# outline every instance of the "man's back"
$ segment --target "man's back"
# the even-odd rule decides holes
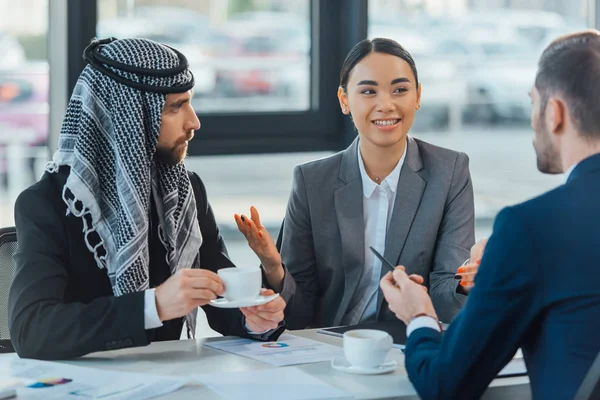
[[[535,394],[541,398],[565,398],[555,391],[564,388],[563,395],[572,397],[600,349],[598,334],[600,330],[600,214],[600,156],[594,156],[584,161],[575,169],[565,185],[515,208],[529,229],[536,258],[539,282],[532,297],[537,313],[524,338],[523,345],[532,386],[544,392]]]
[[[409,335],[406,347],[406,369],[421,398],[453,398],[459,394],[464,398],[478,398],[519,347],[523,350],[531,382],[532,393],[536,399],[569,399],[573,397],[600,348],[598,333],[600,329],[600,247],[597,243],[600,233],[600,154],[582,161],[570,176],[568,183],[533,200],[505,209],[498,215],[481,263],[474,287],[465,306],[443,335],[432,329],[417,329]]]

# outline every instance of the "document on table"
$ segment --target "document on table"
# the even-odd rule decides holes
[[[17,398],[27,400],[89,399],[120,400],[126,399],[143,400],[169,393],[177,390],[189,382],[189,378],[156,376],[158,375],[102,370],[59,363],[7,357],[0,357],[0,376],[18,378],[24,383],[17,390]]]
[[[340,399],[352,398],[353,396],[294,367],[257,370],[246,372],[236,372],[193,375],[196,380],[226,399],[244,399],[277,400]]]
[[[335,356],[343,354],[343,348],[313,340],[299,337],[288,334],[283,334],[277,342],[259,342],[249,339],[218,340],[204,343],[203,345],[216,349],[242,356],[270,364],[276,366],[285,366],[312,363],[332,360]]]

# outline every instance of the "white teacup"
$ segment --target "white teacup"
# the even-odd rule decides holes
[[[343,336],[343,343],[344,353],[347,360],[351,365],[361,368],[374,368],[384,363],[387,355],[393,344],[393,339],[387,332],[379,330],[359,329],[345,332]]]
[[[230,301],[235,301],[256,298],[260,293],[262,282],[262,276],[260,268],[238,268],[232,267],[218,270],[218,274],[223,282],[224,288],[224,292],[223,297]]]

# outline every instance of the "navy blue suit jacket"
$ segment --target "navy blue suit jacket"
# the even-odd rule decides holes
[[[566,184],[529,201],[503,210],[498,215],[467,303],[444,334],[428,328],[418,329],[411,334],[406,346],[406,367],[410,379],[423,399],[479,398],[498,373],[511,359],[518,348],[522,348],[530,379],[533,397],[537,399],[569,399],[573,397],[600,349],[600,155],[595,155],[582,161],[572,172]]]

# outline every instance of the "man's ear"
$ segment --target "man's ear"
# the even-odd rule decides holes
[[[548,129],[551,133],[556,134],[562,134],[564,130],[567,116],[568,110],[565,103],[560,99],[555,97],[551,97],[548,101],[546,105],[545,116],[545,122]]]

